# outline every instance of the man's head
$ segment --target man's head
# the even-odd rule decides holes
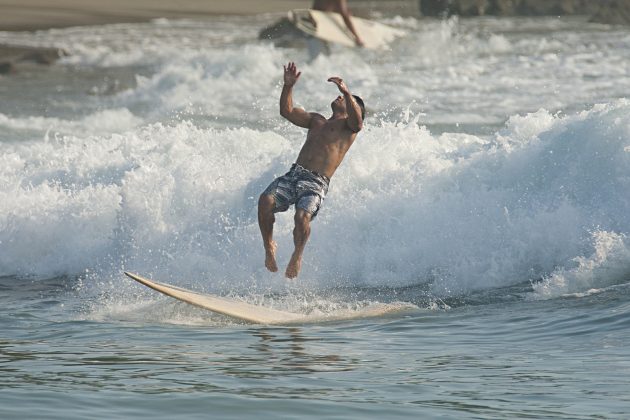
[[[359,106],[361,110],[361,115],[362,121],[365,117],[365,107],[362,98],[356,95],[352,95],[355,100]]]
[[[334,112],[347,113],[346,102],[344,96],[339,96],[331,103],[331,107]],[[352,95],[355,100],[359,106],[361,110],[361,116],[363,120],[365,117],[365,107],[362,98],[356,95]]]

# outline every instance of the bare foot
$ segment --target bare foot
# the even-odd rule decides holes
[[[297,277],[301,268],[301,256],[296,256],[295,252],[292,256],[288,265],[285,272],[285,276],[290,279],[293,279]]]
[[[276,248],[277,250],[277,245],[275,241],[271,241],[269,247],[265,247],[265,267],[271,272],[278,272],[278,267],[275,258]]]

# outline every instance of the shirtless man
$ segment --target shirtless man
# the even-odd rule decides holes
[[[308,129],[306,140],[299,154],[296,162],[286,174],[274,180],[260,196],[258,204],[258,219],[266,255],[265,266],[271,272],[278,271],[275,255],[276,245],[272,238],[275,219],[274,213],[286,211],[290,205],[295,204],[296,211],[294,216],[295,226],[293,233],[295,249],[285,272],[287,278],[292,279],[297,277],[300,270],[303,251],[310,233],[310,222],[316,215],[328,190],[329,181],[362,128],[365,111],[363,101],[357,96],[352,95],[343,80],[338,77],[332,77],[327,80],[334,83],[341,93],[331,104],[333,115],[328,119],[317,113],[310,113],[300,108],[294,108],[292,101],[292,89],[301,74],[294,63],[290,62],[284,68],[284,84],[280,100],[280,114],[295,125]]]

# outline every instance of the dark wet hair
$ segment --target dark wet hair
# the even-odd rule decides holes
[[[356,95],[352,95],[358,104],[361,110],[362,116],[362,121],[365,117],[365,107],[362,98]]]

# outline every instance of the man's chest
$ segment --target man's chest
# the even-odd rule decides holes
[[[308,138],[321,143],[330,143],[343,142],[349,140],[352,134],[347,128],[345,122],[340,120],[332,121],[325,120],[321,122],[317,122],[311,126],[308,134]]]

